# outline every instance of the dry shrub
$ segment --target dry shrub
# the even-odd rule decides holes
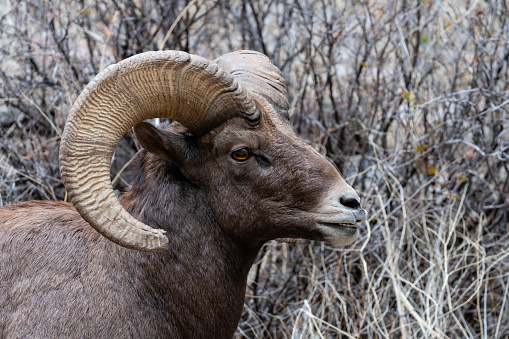
[[[107,65],[143,51],[174,48],[212,58],[236,49],[253,49],[265,53],[284,72],[290,96],[292,122],[296,130],[336,165],[360,193],[371,218],[362,227],[360,240],[341,250],[322,243],[304,242],[297,245],[270,243],[264,246],[250,275],[244,312],[235,337],[264,338],[378,338],[423,337],[508,338],[509,332],[509,238],[508,234],[509,186],[509,5],[507,1],[334,1],[324,0],[290,1],[283,0],[171,1],[152,0],[142,1],[1,1],[0,6],[0,205],[31,199],[64,199],[65,193],[58,172],[57,155],[61,130],[73,101],[89,80]],[[115,177],[138,149],[128,134],[118,148],[112,173]],[[114,187],[122,191],[129,183],[129,172],[122,172]]]

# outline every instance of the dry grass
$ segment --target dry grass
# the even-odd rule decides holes
[[[371,218],[363,225],[360,239],[348,248],[336,249],[322,243],[303,242],[297,245],[270,243],[264,247],[250,275],[244,312],[235,337],[261,338],[509,338],[509,68],[509,1],[333,1],[325,0],[289,1],[284,0],[172,1],[149,0],[145,1],[15,1],[1,0],[0,11],[0,206],[30,199],[64,199],[65,193],[58,171],[59,136],[72,103],[88,81],[105,66],[137,53],[163,48],[184,50],[210,58],[238,49],[253,49],[266,53],[285,74],[292,106],[292,122],[298,132],[329,157],[360,193]],[[118,147],[112,173],[114,177],[138,149],[128,134]],[[121,173],[114,187],[122,191],[129,183],[129,172]]]

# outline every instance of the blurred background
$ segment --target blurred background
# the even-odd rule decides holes
[[[334,248],[324,243],[305,241],[293,245],[271,242],[264,246],[250,274],[243,314],[235,338],[509,338],[509,1],[432,0],[360,1],[338,0],[219,0],[186,1],[140,0],[116,1],[62,0],[18,1],[0,0],[0,206],[33,199],[64,200],[65,194],[58,168],[58,151],[62,129],[71,106],[85,85],[104,67],[141,52],[163,49],[177,49],[212,59],[234,50],[251,49],[264,53],[282,70],[289,92],[292,125],[299,134],[335,164],[350,184],[358,191],[369,214],[357,242],[344,248]],[[129,163],[139,147],[129,132],[119,143],[111,168],[115,191],[122,192],[130,185]],[[166,121],[155,121],[164,127]]]

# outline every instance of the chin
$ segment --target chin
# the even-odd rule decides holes
[[[355,227],[342,227],[338,228],[329,228],[323,232],[325,235],[325,240],[329,243],[336,247],[348,245],[354,242],[359,236],[359,230]]]

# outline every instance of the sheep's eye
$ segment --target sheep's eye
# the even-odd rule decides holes
[[[249,158],[250,154],[248,150],[244,149],[239,149],[241,150],[234,151],[231,155],[234,160],[239,161],[245,161]]]

